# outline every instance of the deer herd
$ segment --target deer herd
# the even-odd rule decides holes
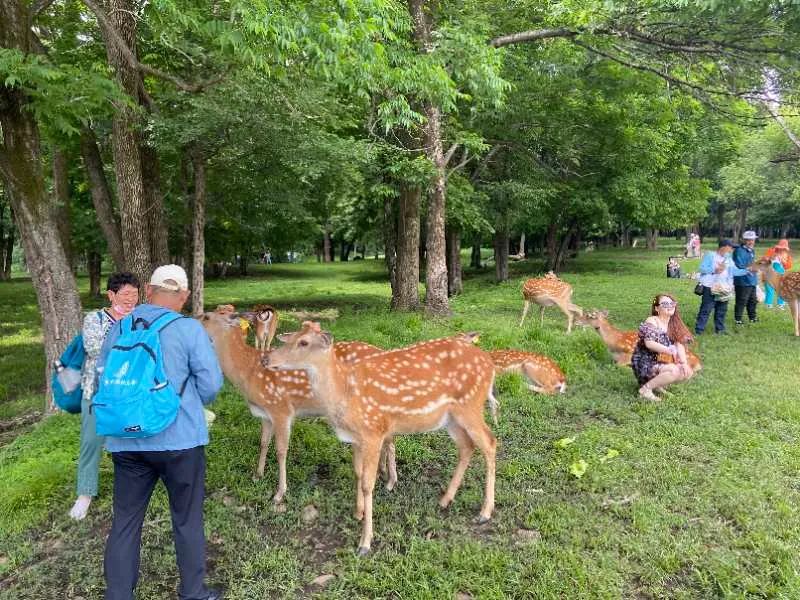
[[[238,313],[233,305],[221,305],[199,317],[215,346],[224,374],[243,396],[252,415],[261,421],[260,450],[255,477],[263,477],[269,446],[274,436],[278,467],[278,483],[272,502],[282,504],[287,492],[286,460],[292,424],[297,417],[324,417],[340,440],[351,444],[355,484],[355,517],[363,522],[358,554],[369,553],[373,536],[373,491],[380,470],[386,474],[386,488],[391,491],[397,483],[395,436],[445,429],[458,449],[458,461],[439,504],[443,509],[452,504],[476,448],[485,462],[484,496],[477,522],[488,522],[494,509],[496,439],[483,415],[487,406],[496,426],[498,404],[493,387],[497,375],[514,371],[526,377],[530,391],[543,394],[564,393],[567,380],[558,365],[545,355],[510,349],[486,351],[479,348],[477,333],[462,333],[389,351],[361,341],[337,342],[315,322],[305,321],[298,332],[276,335],[283,345],[272,349],[280,315],[273,306],[257,305],[250,311]],[[636,331],[620,331],[607,322],[607,311],[585,311],[571,302],[572,286],[552,274],[524,282],[522,324],[532,302],[541,307],[542,318],[546,306],[557,306],[567,315],[569,333],[573,322],[596,329],[618,365],[628,365],[638,338]],[[784,295],[792,308],[797,328],[799,281],[790,280],[795,295]],[[689,352],[690,367],[700,369],[699,357]],[[247,344],[248,330],[252,328],[256,346]],[[790,282],[784,278],[785,294]]]

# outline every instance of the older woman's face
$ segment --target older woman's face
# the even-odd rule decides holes
[[[138,301],[139,293],[139,289],[129,284],[125,284],[116,292],[109,290],[107,295],[112,306],[118,312],[123,315],[129,314],[135,307]]]

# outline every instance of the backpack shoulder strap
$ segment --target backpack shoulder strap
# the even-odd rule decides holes
[[[166,311],[154,319],[150,324],[150,328],[157,332],[163,331],[166,327],[179,320],[185,318],[184,315],[170,311]]]

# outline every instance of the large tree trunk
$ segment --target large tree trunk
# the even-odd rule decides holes
[[[101,254],[95,250],[88,251],[87,264],[87,268],[89,276],[89,291],[90,297],[95,298],[100,296],[102,258]]]
[[[164,209],[163,197],[160,180],[160,162],[155,148],[148,145],[141,145],[140,150],[142,169],[143,186],[147,228],[151,258],[151,265],[153,269],[159,266],[170,262],[168,229]]]
[[[446,193],[445,159],[444,155],[441,128],[441,115],[439,107],[426,101],[424,108],[426,120],[423,130],[423,145],[426,156],[434,164],[435,172],[428,198],[425,247],[426,283],[425,312],[432,315],[450,315],[448,296],[448,275],[446,261],[445,223]],[[425,0],[408,0],[408,7],[413,23],[413,37],[421,54],[429,54],[432,50],[430,24],[425,9]]]
[[[396,267],[395,286],[392,292],[391,308],[395,310],[416,310],[419,305],[419,258],[420,202],[421,190],[417,187],[412,187],[402,184],[400,190],[398,221],[398,231],[396,245]]]
[[[446,230],[446,248],[447,264],[448,286],[448,294],[451,296],[459,294],[463,291],[461,256],[461,234],[459,230],[455,228],[449,227]]]
[[[508,266],[509,260],[509,232],[499,228],[495,233],[494,238],[494,252],[496,275],[496,281],[500,282],[508,280],[509,275],[509,270]]]
[[[4,281],[7,280],[5,268],[6,240],[6,236],[5,232],[6,228],[5,210],[8,203],[4,195],[0,189],[0,281]],[[13,230],[13,226],[8,228]]]
[[[548,261],[552,261],[557,251],[558,245],[558,223],[554,221],[549,224],[546,234],[546,253],[548,256]]]
[[[45,355],[46,410],[52,410],[49,372],[53,361],[59,356],[81,325],[81,307],[75,279],[70,269],[59,235],[56,211],[46,192],[42,169],[39,131],[32,112],[26,105],[28,100],[18,88],[11,88],[0,82],[0,122],[3,144],[0,148],[0,174],[10,197],[41,314]],[[30,53],[30,20],[27,3],[22,0],[6,0],[0,7],[0,47],[18,50],[26,55]]]
[[[53,193],[58,219],[59,233],[67,261],[72,269],[75,270],[75,264],[72,251],[71,240],[71,227],[69,181],[68,162],[66,154],[58,147],[53,148],[52,165]]]
[[[105,239],[116,270],[122,272],[125,268],[125,258],[122,241],[119,220],[114,210],[111,190],[106,178],[102,160],[94,132],[88,127],[83,129],[81,136],[81,153],[86,171],[93,203],[98,223]]]
[[[204,234],[206,203],[206,184],[205,159],[200,150],[196,148],[192,154],[192,160],[194,175],[194,184],[192,232],[192,289],[191,293],[192,313],[195,317],[202,315],[204,311],[204,273],[205,251]]]
[[[725,212],[726,214],[725,206],[721,203],[719,203],[716,210],[717,214],[718,238],[723,239],[725,236]]]
[[[548,256],[547,266],[548,270],[551,270],[556,273],[560,272],[566,257],[567,251],[569,247],[576,228],[573,224],[568,230],[564,237],[556,245],[555,251]]]
[[[190,147],[185,145],[181,150],[180,154],[179,173],[179,184],[187,215],[191,215],[193,204],[193,186],[192,181]],[[193,287],[192,281],[193,265],[193,246],[192,242],[193,232],[193,225],[191,219],[184,219],[182,239],[183,239],[182,257],[183,265],[189,277],[190,286]]]
[[[648,250],[657,250],[657,245],[659,233],[659,229],[649,228],[646,231],[646,242]]]
[[[137,110],[132,106],[120,103],[116,108],[112,123],[112,146],[121,219],[121,231],[126,267],[139,277],[140,281],[148,281],[153,261],[148,230],[147,200],[145,196],[142,169],[140,123]],[[136,55],[136,7],[132,0],[107,0],[108,18],[130,50]],[[103,28],[109,64],[116,73],[116,81],[136,104],[139,97],[139,73],[132,68],[119,48]]]
[[[394,198],[387,196],[384,200],[384,231],[385,263],[388,271],[391,289],[395,291],[396,285],[397,256],[396,254],[397,232],[397,213],[396,202]]]
[[[476,269],[480,269],[482,265],[481,264],[481,241],[479,237],[472,245],[471,252],[470,263],[470,267]]]

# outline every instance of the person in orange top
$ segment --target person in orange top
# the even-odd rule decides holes
[[[781,274],[792,269],[793,263],[787,239],[781,239],[775,246],[767,250],[764,257],[771,261],[774,269]],[[765,307],[770,309],[777,295],[778,308],[785,309],[785,301],[776,294],[775,289],[767,283],[765,283]]]

